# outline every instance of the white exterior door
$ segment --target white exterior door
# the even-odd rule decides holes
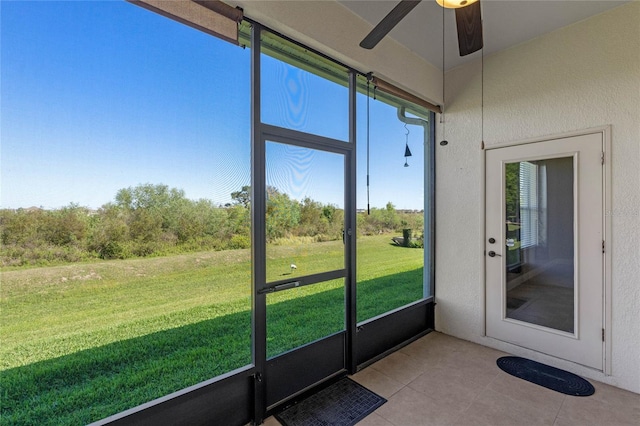
[[[603,164],[603,133],[585,135],[486,150],[486,232],[485,251],[486,273],[486,328],[488,336],[523,347],[598,369],[603,371],[603,292],[604,252]]]

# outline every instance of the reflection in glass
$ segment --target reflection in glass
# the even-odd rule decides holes
[[[349,140],[349,126],[348,75],[347,70],[314,54],[267,31],[262,31],[261,79],[261,121],[268,124],[345,141]],[[303,61],[298,58],[304,57]]]
[[[573,157],[550,159],[505,164],[506,251],[506,317],[570,333],[574,333],[574,180]]]

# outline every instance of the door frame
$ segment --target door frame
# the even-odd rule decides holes
[[[349,178],[351,159],[354,154],[353,145],[346,142],[270,125],[262,124],[258,142],[264,151],[261,159],[263,171],[254,174],[252,188],[255,188],[256,194],[252,199],[257,211],[266,212],[266,198],[257,194],[266,194],[266,145],[271,142],[304,148],[341,155],[343,160],[344,185],[342,189],[344,198],[344,236],[343,269],[326,271],[296,278],[302,285],[312,285],[338,278],[344,278],[345,305],[344,330],[295,348],[271,358],[266,358],[266,329],[267,325],[266,310],[266,291],[291,280],[275,281],[269,282],[266,278],[266,255],[253,259],[254,275],[254,301],[261,312],[266,313],[263,317],[253,316],[257,331],[259,328],[265,337],[254,341],[255,349],[255,364],[264,363],[263,369],[265,406],[267,412],[277,406],[303,393],[313,387],[336,376],[347,372],[347,355],[349,351],[346,336],[350,333],[348,319],[350,312],[355,310],[355,306],[350,306],[347,296],[355,281],[349,277],[355,273],[348,259],[349,248],[355,244],[352,222],[349,218],[354,214],[349,205],[351,183]],[[266,214],[260,216],[254,216],[253,233],[256,243],[263,246],[266,254],[265,222]]]
[[[355,201],[356,157],[355,147],[356,143],[356,72],[349,68],[349,128],[348,141],[338,140],[263,123],[261,119],[261,34],[264,27],[254,22],[251,34],[251,127],[251,167],[252,171],[251,184],[252,272],[252,349],[254,370],[253,375],[253,422],[260,423],[268,412],[312,387],[341,374],[355,373],[356,294],[355,283],[355,243],[356,205]],[[266,293],[259,291],[267,287],[266,272],[266,236],[265,229],[266,207],[266,141],[283,143],[340,154],[344,156],[344,177],[345,275],[345,330],[287,352],[271,359],[267,359],[266,341],[267,337],[266,322]],[[326,362],[322,358],[322,348],[342,349],[340,366],[337,362]],[[285,376],[292,360],[294,373],[302,374],[300,386],[292,386],[290,381],[278,379]],[[303,368],[294,362],[301,357],[317,364],[319,372]],[[267,384],[270,377],[276,382]]]
[[[603,169],[602,178],[603,200],[603,220],[602,227],[604,243],[603,254],[603,296],[602,305],[604,337],[603,342],[603,373],[611,376],[612,318],[612,255],[612,218],[614,214],[612,207],[611,175],[612,171],[611,162],[611,125],[604,125],[585,129],[519,140],[502,142],[489,145],[482,144],[481,157],[481,195],[480,212],[482,236],[479,242],[479,253],[482,278],[481,283],[482,287],[481,291],[482,331],[482,336],[492,338],[487,333],[487,299],[488,285],[486,275],[486,262],[485,243],[487,238],[486,225],[487,221],[486,212],[486,154],[488,150],[574,137],[595,134],[601,134],[603,143],[603,155],[602,159]],[[526,348],[531,351],[536,351]]]

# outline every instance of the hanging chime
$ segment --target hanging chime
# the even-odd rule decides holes
[[[409,167],[408,160],[407,162],[408,157],[412,156],[412,154],[408,146],[408,139],[409,131],[405,122],[406,135],[405,150],[404,156],[405,158],[405,162],[404,167]]]

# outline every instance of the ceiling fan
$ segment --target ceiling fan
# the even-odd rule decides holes
[[[456,23],[460,56],[464,56],[480,50],[483,46],[481,9],[479,0],[436,0],[439,5],[445,8],[455,8]],[[421,0],[401,0],[374,28],[361,42],[360,46],[366,49],[371,49],[377,45],[408,13],[416,7]]]

